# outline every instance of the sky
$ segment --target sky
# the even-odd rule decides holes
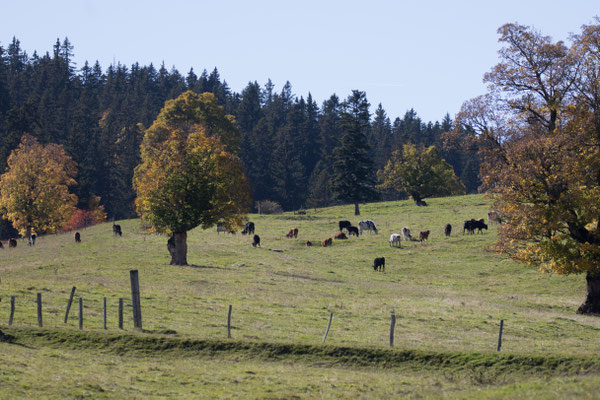
[[[386,1],[373,0],[353,1],[305,0],[301,1],[227,0],[214,1],[60,0],[5,0],[0,3],[0,45],[6,47],[16,37],[27,54],[51,52],[54,43],[67,37],[74,46],[75,60],[78,69],[87,60],[92,63],[98,60],[104,70],[112,63],[149,65],[175,67],[184,77],[192,67],[198,75],[206,68],[209,72],[216,68],[233,91],[240,92],[251,80],[263,85],[271,78],[277,92],[289,80],[294,94],[306,97],[310,92],[319,105],[334,93],[343,100],[355,89],[365,91],[373,110],[380,102],[392,120],[412,108],[423,121],[440,121],[447,112],[453,118],[464,101],[484,93],[487,89],[481,78],[498,62],[498,28],[505,23],[516,23],[531,26],[556,40],[568,41],[569,34],[579,32],[581,25],[592,23],[595,16],[600,16],[600,2],[596,0],[547,0],[459,1],[408,0]]]

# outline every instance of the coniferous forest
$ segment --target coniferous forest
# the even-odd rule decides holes
[[[287,81],[280,90],[270,80],[263,84],[251,80],[239,94],[231,90],[216,68],[210,72],[203,70],[199,75],[192,69],[184,75],[173,67],[134,64],[129,67],[118,63],[104,67],[97,62],[78,65],[73,62],[74,50],[68,39],[57,40],[51,51],[41,55],[36,52],[30,55],[22,48],[18,39],[14,37],[7,47],[0,48],[0,174],[5,171],[7,157],[18,145],[23,133],[30,133],[42,143],[56,143],[62,145],[78,166],[77,184],[73,189],[79,200],[78,208],[86,209],[98,195],[109,218],[121,219],[135,216],[132,182],[133,170],[140,163],[139,148],[145,129],[150,126],[168,99],[173,99],[189,89],[197,93],[212,92],[228,114],[234,115],[241,135],[241,154],[251,186],[254,201],[269,200],[277,202],[286,210],[332,205],[344,200],[332,193],[336,158],[344,155],[341,140],[353,98],[361,98],[362,106],[375,111],[361,116],[367,139],[363,145],[369,159],[372,177],[384,167],[393,152],[410,143],[420,146],[436,146],[441,155],[452,167],[469,193],[477,190],[479,165],[476,154],[457,150],[444,150],[442,134],[452,129],[452,118],[447,114],[435,122],[423,122],[414,110],[409,110],[401,117],[390,117],[381,105],[369,108],[368,93],[356,91],[345,94],[333,94],[319,105],[310,94],[296,95]],[[407,194],[378,192],[363,201],[400,198]],[[3,220],[3,230],[10,229]]]

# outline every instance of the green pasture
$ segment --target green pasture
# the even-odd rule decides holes
[[[40,397],[236,397],[236,393],[258,398],[359,398],[438,397],[461,398],[586,397],[599,385],[600,319],[574,313],[585,297],[585,277],[540,274],[536,269],[514,263],[490,249],[496,239],[497,225],[482,234],[462,235],[464,219],[487,217],[489,199],[481,195],[428,199],[429,207],[417,207],[410,201],[362,204],[360,217],[353,216],[353,205],[311,210],[304,215],[250,215],[263,247],[253,248],[249,236],[217,234],[216,229],[196,229],[188,234],[188,266],[168,266],[167,237],[145,233],[137,220],[120,221],[124,237],[113,237],[110,223],[81,230],[82,243],[75,244],[72,233],[42,236],[32,248],[20,240],[17,249],[0,249],[0,330],[13,338],[0,343],[0,358],[13,361],[0,368],[0,397],[11,398],[10,393]],[[374,219],[380,234],[366,234],[322,248],[320,241],[336,233],[338,220]],[[140,278],[143,333],[132,328],[129,270],[138,269]],[[428,242],[402,242],[402,248],[389,247],[389,234],[399,232],[407,225],[415,237],[419,230],[432,230]],[[72,308],[68,324],[62,323],[72,285],[84,304],[84,330],[78,331],[76,303]],[[426,363],[393,358],[409,350],[440,362]],[[35,293],[43,293],[44,328],[37,328]],[[117,329],[117,299],[125,298],[125,330]],[[208,352],[185,344],[198,342],[223,344],[219,352]],[[389,349],[390,313],[396,313],[395,348]],[[108,330],[101,329],[103,296],[108,301]],[[10,296],[17,296],[14,323],[8,328]],[[373,258],[386,257],[386,272],[373,271]],[[226,322],[228,306],[232,305],[232,339],[227,339]],[[503,345],[499,356],[496,350],[500,320],[504,320]],[[334,316],[326,345],[320,344],[331,312]],[[285,234],[292,227],[299,228],[299,239],[286,239]],[[167,348],[149,344],[158,339],[174,343]],[[443,237],[445,223],[453,224],[452,237]],[[255,350],[257,345],[288,349],[275,351]],[[324,357],[320,348],[336,350]],[[311,356],[299,355],[308,345]],[[504,357],[515,357],[508,368]],[[308,239],[316,246],[305,246]]]

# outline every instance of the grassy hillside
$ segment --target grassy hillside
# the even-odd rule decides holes
[[[141,397],[152,395],[207,395],[232,396],[232,380],[238,380],[239,388],[259,397],[321,396],[342,397],[361,392],[364,397],[394,397],[405,391],[407,395],[444,396],[481,394],[492,398],[535,393],[543,397],[557,388],[575,397],[598,383],[595,357],[600,349],[598,318],[575,315],[575,310],[584,298],[585,282],[582,276],[551,276],[506,259],[489,250],[496,237],[495,225],[481,235],[462,235],[462,221],[487,216],[488,200],[480,195],[431,199],[429,207],[415,207],[411,201],[362,205],[360,219],[353,216],[353,205],[312,210],[305,215],[250,216],[262,241],[262,248],[253,248],[249,237],[195,229],[188,236],[188,267],[170,266],[165,237],[147,234],[140,228],[138,220],[122,221],[123,238],[113,237],[110,223],[81,231],[83,243],[75,244],[71,233],[41,237],[33,248],[20,241],[18,248],[0,250],[0,329],[24,346],[0,343],[2,358],[28,359],[46,369],[58,362],[75,367],[89,361],[89,353],[100,354],[94,364],[101,379],[110,380],[111,369],[135,365],[127,374],[133,381],[102,384],[89,376],[92,396],[128,395],[127,385],[138,389]],[[139,269],[145,334],[133,332],[129,307],[126,311],[126,331],[117,330],[117,301],[120,296],[130,305],[129,269]],[[306,239],[316,243],[336,232],[339,219],[353,220],[372,218],[379,228],[379,235],[365,235],[345,241],[334,241],[332,248],[306,247]],[[163,337],[176,343],[204,342],[234,344],[233,349],[210,355],[210,366],[194,364],[196,357],[209,357],[201,350],[174,352],[143,341]],[[335,314],[325,348],[335,348],[339,356],[354,350],[363,355],[341,358],[328,355],[295,356],[309,345],[318,349],[331,311]],[[79,336],[74,306],[68,325],[63,323],[65,307],[72,285],[84,300],[84,337]],[[402,248],[390,248],[387,238],[407,225],[415,233],[423,229],[432,230],[428,242],[402,242]],[[36,375],[28,365],[7,374],[0,373],[0,388],[8,384],[22,391]],[[34,296],[40,291],[44,297],[44,332],[55,332],[55,340],[38,333]],[[436,362],[391,361],[379,352],[395,357],[401,351],[420,352]],[[508,354],[518,360],[510,367],[495,353],[500,319],[506,321],[501,356]],[[246,345],[289,346],[280,359],[269,357],[277,352],[244,351]],[[204,375],[211,370],[211,383],[180,386],[190,373]],[[388,350],[390,312],[397,316],[395,350]],[[128,347],[95,346],[108,337],[140,349],[132,355]],[[109,332],[102,330],[102,297],[107,297],[109,308]],[[236,378],[230,357],[239,368],[260,368],[260,380],[251,373],[239,372],[243,379]],[[8,329],[9,296],[17,296],[14,326]],[[227,307],[233,305],[232,340],[225,339]],[[376,273],[371,267],[374,257],[386,256],[386,271]],[[315,378],[326,374],[343,383],[344,390],[324,390],[338,384]],[[162,376],[151,383],[134,381],[141,373]],[[299,239],[286,239],[285,234],[292,227],[299,228]],[[444,224],[453,224],[453,236],[444,238]],[[168,370],[160,375],[152,370],[159,361]],[[538,360],[547,367],[536,369],[524,359]],[[141,338],[145,345],[131,345],[126,338]],[[539,385],[535,379],[552,376],[549,384]],[[170,381],[176,388],[170,393],[162,382]],[[575,370],[592,374],[583,378],[574,376]],[[398,384],[398,369],[405,381]],[[60,390],[51,384],[50,392]]]

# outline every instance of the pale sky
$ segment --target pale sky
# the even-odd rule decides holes
[[[381,102],[390,118],[401,117],[412,107],[425,122],[441,120],[446,113],[454,117],[463,102],[486,91],[481,77],[498,62],[498,27],[510,21],[532,26],[557,40],[568,40],[569,33],[578,33],[582,24],[590,24],[600,13],[600,2],[596,0],[554,1],[550,0],[456,1],[371,1],[283,0],[215,1],[39,0],[3,0],[0,4],[0,45],[6,48],[15,35],[30,56],[36,49],[41,54],[50,51],[57,38],[68,37],[74,47],[75,61],[80,68],[87,59],[91,64],[98,59],[104,71],[114,61],[130,66],[134,62],[158,66],[164,61],[168,69],[175,66],[184,77],[192,66],[198,75],[205,69],[217,68],[232,90],[239,92],[251,81],[258,81],[262,86],[270,77],[278,92],[288,79],[296,96],[305,96],[310,92],[319,105],[334,92],[344,100],[354,88],[365,91],[373,109]]]

